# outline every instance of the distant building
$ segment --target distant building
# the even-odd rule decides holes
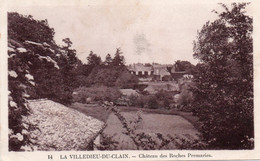
[[[147,64],[137,63],[128,66],[128,71],[129,69],[130,73],[135,75],[138,76],[139,80],[142,81],[172,81],[173,79],[174,78],[170,74],[175,72],[175,67],[174,69],[173,65],[165,64],[164,65],[160,64],[152,63],[154,64]],[[171,71],[169,72],[167,68],[168,67],[170,67]]]
[[[173,80],[170,73],[167,69],[167,67],[170,67],[171,68],[171,72],[174,72],[175,70],[173,66],[174,65],[165,65],[157,64],[153,64],[154,74],[154,80],[159,81],[171,81]]]
[[[128,66],[128,71],[129,69],[130,73],[135,75],[138,76],[139,80],[144,81],[151,81],[153,78],[154,71],[152,66],[150,65],[146,65],[139,63],[135,64],[133,64]]]
[[[130,64],[128,68],[132,75],[133,74],[134,74],[138,76],[149,76],[153,75],[153,66],[148,66],[147,64],[147,66],[143,64],[139,63],[131,65]]]

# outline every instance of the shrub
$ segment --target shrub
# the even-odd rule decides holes
[[[154,109],[159,108],[159,104],[157,100],[155,95],[152,95],[148,96],[144,96],[144,106],[145,108],[149,108]]]
[[[120,88],[123,89],[132,89],[136,86],[138,82],[138,78],[134,75],[131,74],[127,71],[126,71],[122,72],[122,73],[116,81],[115,85]]]
[[[190,104],[193,100],[193,96],[192,92],[186,89],[185,89],[182,91],[181,92],[176,100],[176,104],[179,105],[185,106],[186,105]]]
[[[128,101],[128,105],[132,106],[136,106],[142,108],[148,108],[155,109],[160,107],[160,106],[157,99],[155,95],[143,95],[135,96],[137,95],[132,95],[127,98],[129,98]]]
[[[171,107],[175,102],[173,97],[176,92],[168,91],[164,91],[162,90],[155,94],[138,95],[132,95],[128,96],[126,100],[129,101],[126,103],[130,106],[136,106],[142,108],[149,108],[153,109],[160,108],[167,108],[167,109]]]
[[[80,87],[74,90],[73,99],[74,102],[77,102],[86,103],[89,98],[93,101],[97,102],[102,101],[111,101],[115,102],[121,95],[120,91],[116,88],[109,87],[103,86],[94,86],[90,87]]]
[[[103,133],[101,133],[100,145],[96,145],[98,150],[117,150],[117,149],[119,142],[114,140],[113,137],[115,136],[110,136]]]
[[[161,90],[155,94],[155,96],[158,102],[160,107],[163,108],[171,108],[169,107],[175,103],[174,100],[174,98],[173,97],[176,92],[168,91]]]

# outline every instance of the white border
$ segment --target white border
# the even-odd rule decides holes
[[[8,6],[19,6],[26,7],[34,5],[39,6],[83,6],[87,4],[108,4],[122,5],[127,4],[127,1],[112,0],[107,1],[105,0],[96,1],[92,0],[58,0],[54,1],[48,0],[5,0],[0,0],[0,31],[1,35],[0,42],[1,58],[0,69],[1,73],[0,78],[0,85],[1,93],[0,91],[1,123],[0,129],[1,131],[1,148],[0,159],[4,161],[15,161],[13,160],[21,161],[25,160],[40,161],[44,161],[48,160],[48,155],[52,155],[54,161],[59,160],[74,161],[71,159],[61,159],[60,156],[75,154],[81,155],[86,154],[113,154],[119,156],[119,154],[129,154],[129,156],[137,156],[126,159],[115,158],[105,159],[103,160],[219,160],[242,159],[260,159],[260,135],[259,105],[260,87],[258,83],[260,82],[260,52],[259,48],[260,40],[260,3],[252,0],[251,4],[253,7],[253,22],[254,28],[253,32],[254,44],[254,90],[255,98],[254,96],[255,122],[255,150],[208,150],[198,151],[178,150],[156,151],[76,151],[48,152],[8,152],[8,132],[7,92],[7,21],[7,14]],[[139,154],[148,154],[152,155],[156,154],[159,155],[164,154],[168,155],[169,153],[176,154],[181,154],[188,155],[188,153],[197,154],[204,154],[206,153],[214,156],[210,158],[187,158],[189,157],[181,158],[138,158]],[[226,4],[234,2],[237,2],[237,0],[232,1],[228,0],[224,1],[206,0],[198,0],[195,2],[191,0],[171,0],[160,1],[156,0],[144,0],[145,3],[153,3],[155,4],[162,3],[215,3],[222,2]],[[96,159],[74,159],[75,160],[98,160]],[[244,2],[250,2],[249,0]]]

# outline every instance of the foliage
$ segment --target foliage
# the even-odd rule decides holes
[[[120,91],[118,89],[110,87],[102,86],[94,86],[90,87],[80,87],[74,90],[74,93],[73,98],[74,102],[77,102],[86,103],[88,98],[92,100],[93,101],[97,101],[95,102],[102,101],[116,101],[121,95]]]
[[[83,66],[82,70],[82,74],[88,77],[87,80],[83,86],[103,85],[106,86],[111,87],[116,86],[122,88],[134,88],[138,81],[138,79],[134,76],[130,74],[125,65],[125,60],[120,48],[119,47],[116,51],[114,58],[112,58],[110,54],[107,54],[106,58],[104,62],[102,62],[100,57],[95,54],[91,51],[90,55],[87,57],[88,61],[87,65]]]
[[[38,41],[39,42],[47,42],[51,45],[53,45],[52,39],[54,34],[54,30],[48,27],[47,20],[41,21],[34,20],[31,16],[23,16],[17,13],[8,13],[8,47],[9,45],[8,54],[9,55],[8,62],[8,68],[9,72],[8,83],[9,97],[8,101],[9,111],[8,110],[9,116],[8,115],[9,123],[9,150],[17,151],[21,150],[21,147],[29,142],[28,137],[28,132],[31,125],[29,125],[22,123],[22,117],[29,114],[29,109],[27,106],[27,99],[32,96],[28,94],[34,93],[35,85],[36,85],[34,73],[34,65],[46,64],[54,68],[55,64],[49,61],[53,61],[52,57],[49,53],[48,49],[45,50],[44,46],[37,46],[33,52],[31,42],[34,42],[34,44],[39,45]],[[38,30],[40,31],[37,33],[31,31]],[[37,54],[41,53],[42,55]]]
[[[138,95],[140,96],[135,95],[131,95],[131,97],[130,95],[127,101],[129,102],[127,104],[130,106],[136,106],[142,108],[149,108],[154,109],[159,108],[159,105],[157,100],[155,96],[156,95]]]
[[[180,71],[186,71],[188,73],[193,73],[194,71],[195,66],[193,65],[188,61],[183,61],[177,60],[174,65],[175,69],[175,71],[179,72]]]
[[[113,60],[110,54],[108,53],[105,58],[104,65],[108,66],[112,65]]]
[[[35,87],[36,95],[34,98],[47,98],[64,104],[68,104],[71,102],[72,96],[72,87],[68,85],[66,85],[66,81],[63,78],[62,74],[58,71],[53,69],[49,69],[43,65],[34,72],[35,78],[35,80],[37,83]],[[45,75],[45,79],[41,79],[43,78],[41,76],[45,73],[49,73]]]
[[[191,87],[192,89],[192,85],[190,88],[190,85],[188,84],[183,84],[181,87],[181,91],[178,95],[177,99],[175,100],[177,105],[180,106],[187,106],[192,103],[193,103],[194,100],[193,95],[193,94],[190,89]]]
[[[148,108],[153,109],[164,108],[168,109],[174,104],[173,93],[162,90],[155,94],[139,95],[130,95],[127,100],[127,104],[130,106],[136,106],[142,108]]]
[[[90,51],[90,53],[88,57],[87,56],[88,64],[89,66],[93,68],[96,66],[98,66],[102,64],[102,62],[101,57],[96,54],[92,51]]]
[[[117,48],[115,55],[112,61],[112,65],[115,66],[125,66],[125,60],[123,55],[122,54],[124,53],[122,53],[120,48]]]
[[[123,69],[119,67],[112,67],[114,66],[108,67],[102,67],[98,66],[94,68],[93,69],[91,72],[88,77],[88,81],[90,85],[95,85],[95,84],[108,86],[110,87],[115,86],[115,83],[116,81],[123,71]]]
[[[115,83],[116,86],[122,89],[133,89],[138,83],[138,79],[136,75],[129,74],[131,73],[127,71],[124,71],[117,79]]]
[[[138,80],[137,78],[129,73],[125,67],[119,66],[102,66],[104,67],[98,66],[93,69],[89,75],[87,81],[89,86],[90,85],[96,85],[94,84],[102,85],[110,87],[116,86],[120,88],[132,88],[137,84]]]
[[[10,59],[8,60],[9,64],[8,69],[9,73],[8,78],[9,82],[8,87],[9,92],[8,105],[9,109],[8,111],[9,139],[9,150],[14,151],[18,151],[22,145],[28,143],[28,136],[26,132],[28,132],[28,126],[30,125],[22,124],[22,116],[27,115],[29,114],[29,110],[27,106],[27,102],[26,98],[28,95],[26,91],[26,87],[28,86],[32,86],[33,82],[33,80],[28,80],[26,77],[27,74],[30,74],[27,69],[29,69],[28,65],[24,64],[24,68],[20,68],[22,58],[18,57],[16,58]]]
[[[206,23],[198,34],[197,39],[194,43],[194,57],[200,60],[202,64],[196,65],[198,70],[194,77],[194,79],[196,86],[193,90],[195,98],[194,105],[194,113],[201,118],[199,119],[203,122],[202,131],[204,137],[208,142],[210,148],[217,149],[252,149],[253,147],[254,134],[253,119],[253,60],[252,37],[251,35],[253,30],[252,23],[252,18],[246,15],[244,11],[247,4],[245,3],[233,3],[230,10],[226,5],[221,4],[225,11],[219,13],[215,11],[219,17],[216,21]]]
[[[100,150],[116,150],[118,146],[119,142],[114,140],[113,137],[115,136],[110,136],[103,133],[102,132],[101,137],[100,145],[96,145],[97,149]]]
[[[63,103],[70,103],[72,93],[74,78],[72,71],[80,61],[76,57],[76,51],[70,48],[72,43],[69,38],[63,39],[66,45],[62,47],[58,46],[53,39],[54,35],[54,30],[49,27],[47,20],[36,20],[31,16],[24,16],[13,12],[8,14],[8,68],[10,76],[8,78],[9,81],[8,88],[10,92],[9,97],[9,126],[10,130],[9,141],[9,149],[17,151],[21,149],[22,146],[28,143],[27,135],[26,134],[31,126],[22,124],[22,117],[27,114],[28,114],[29,110],[26,103],[27,99],[36,98],[48,98]]]
[[[155,94],[155,96],[159,106],[159,108],[164,108],[168,109],[172,107],[171,106],[174,104],[174,100],[173,97],[175,93],[175,92],[161,90]]]
[[[8,36],[18,41],[23,42],[26,40],[29,40],[35,42],[45,42],[49,44],[53,44],[54,30],[54,29],[49,27],[48,22],[45,18],[45,20],[35,20],[31,15],[27,16],[23,16],[15,12],[10,12],[12,13],[8,13]]]

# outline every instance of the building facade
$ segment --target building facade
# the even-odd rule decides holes
[[[173,71],[174,73],[174,69],[173,65],[163,65],[154,63],[152,64],[146,64],[136,63],[138,64],[133,64],[128,66],[128,71],[129,69],[130,73],[135,75],[138,76],[139,80],[144,81],[172,81],[173,79],[170,72],[168,71],[167,67],[170,67],[172,73]]]

